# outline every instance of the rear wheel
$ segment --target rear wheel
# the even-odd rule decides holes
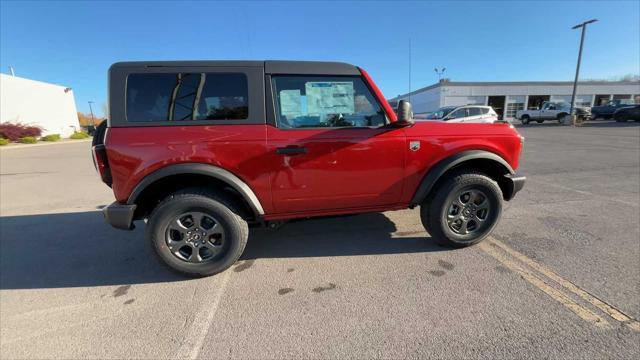
[[[626,122],[627,120],[626,116],[623,115],[625,114],[617,114],[613,116],[616,122]]]
[[[248,236],[248,225],[238,214],[228,201],[214,193],[198,189],[189,189],[172,195],[163,200],[154,210],[151,215],[147,227],[147,239],[153,250],[161,261],[172,270],[188,276],[196,277],[213,275],[225,270],[235,263],[244,250]]]
[[[563,124],[565,121],[565,117],[569,115],[566,113],[560,113],[557,115],[557,119],[560,124]]]
[[[488,236],[497,224],[501,216],[502,206],[502,193],[497,183],[489,177],[480,173],[458,173],[434,190],[435,195],[432,200],[421,205],[421,220],[425,228],[438,243],[449,246],[462,247],[478,243]]]

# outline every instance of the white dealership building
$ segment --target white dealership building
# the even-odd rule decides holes
[[[561,102],[570,103],[573,86],[573,82],[553,81],[508,82],[454,82],[442,79],[441,82],[389,99],[393,106],[400,100],[410,100],[415,114],[422,114],[434,111],[443,106],[456,106],[473,104],[492,106],[498,114],[502,115],[508,120],[513,118],[517,110],[539,108],[543,101]],[[640,81],[587,81],[578,83],[576,99],[576,106],[594,106],[603,104],[611,100],[620,99],[640,103]]]
[[[0,123],[9,122],[40,126],[43,130],[43,135],[52,134],[59,134],[64,137],[68,137],[75,129],[79,129],[79,125],[73,91],[68,87],[42,82],[4,74],[0,74]]]

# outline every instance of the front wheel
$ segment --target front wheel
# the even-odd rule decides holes
[[[493,179],[481,173],[457,173],[434,190],[436,194],[429,203],[422,203],[421,208],[421,220],[423,225],[436,241],[441,244],[454,247],[462,247],[472,245],[481,241],[490,234],[497,224],[501,216],[503,199],[501,189]]]
[[[526,115],[525,115],[521,117],[521,123],[524,125],[528,125],[530,121],[530,117]]]
[[[169,196],[158,205],[151,214],[147,227],[147,239],[153,250],[162,263],[174,271],[192,277],[210,276],[225,270],[235,263],[244,250],[248,236],[248,225],[238,214],[230,203],[217,194],[198,189],[190,189]]]

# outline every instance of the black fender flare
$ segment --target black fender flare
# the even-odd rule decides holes
[[[513,175],[515,172],[508,162],[498,155],[489,151],[479,150],[470,150],[455,154],[440,161],[429,170],[418,187],[411,201],[410,206],[415,206],[421,204],[427,196],[441,176],[454,167],[462,163],[470,160],[483,159],[493,161],[502,166],[509,175]]]
[[[134,188],[126,203],[130,205],[134,205],[141,193],[150,185],[163,178],[174,175],[195,174],[208,176],[222,181],[228,184],[240,194],[244,199],[256,216],[263,216],[264,212],[263,208],[258,198],[250,187],[241,179],[229,171],[217,166],[201,163],[183,163],[166,166],[153,172],[144,177]]]

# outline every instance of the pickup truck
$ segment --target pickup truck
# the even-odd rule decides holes
[[[633,106],[634,104],[632,100],[610,100],[607,104],[599,106],[595,106],[591,108],[591,118],[593,119],[602,118],[607,119],[612,118],[615,112],[620,108]]]
[[[401,100],[395,112],[365,70],[349,64],[332,62],[272,61],[183,61],[179,62],[129,62],[113,64],[109,72],[109,119],[98,127],[92,148],[96,168],[102,181],[112,188],[116,201],[102,210],[107,222],[119,229],[133,229],[135,221],[146,226],[146,242],[165,266],[188,276],[209,276],[228,269],[241,255],[247,242],[250,225],[277,229],[287,220],[397,210],[419,206],[422,225],[434,240],[452,247],[469,246],[485,239],[501,218],[503,202],[511,200],[524,185],[525,177],[516,174],[524,139],[509,123],[475,124],[413,121],[410,103]]]
[[[521,121],[525,125],[529,124],[531,120],[538,123],[542,123],[547,120],[556,120],[560,122],[563,118],[569,114],[570,109],[570,105],[563,102],[559,103],[553,102],[544,102],[540,109],[521,110],[517,111],[515,117]],[[576,107],[573,112],[580,118],[584,120],[588,119],[590,116],[590,108]]]

